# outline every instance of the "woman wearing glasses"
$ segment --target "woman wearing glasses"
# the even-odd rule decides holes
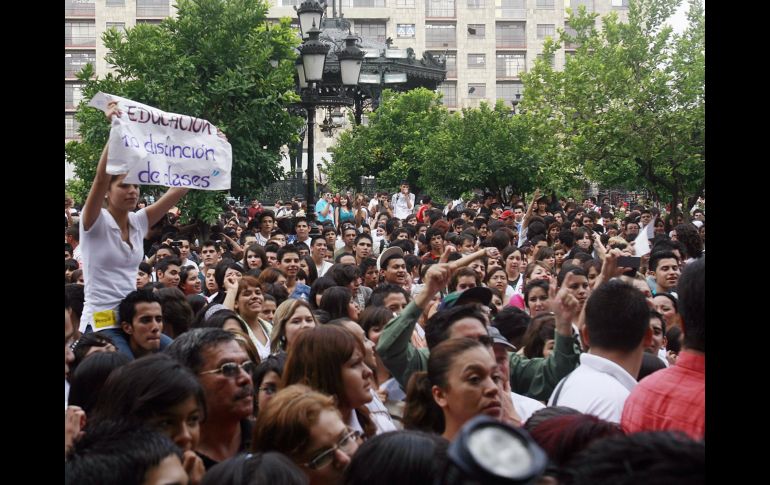
[[[372,402],[371,385],[372,370],[363,362],[366,354],[363,342],[346,329],[336,325],[324,325],[299,335],[289,351],[283,376],[283,385],[303,384],[335,398],[337,407],[345,423],[352,429],[359,430],[364,437],[372,436],[378,431],[365,404]]]
[[[415,373],[410,380],[407,389],[406,407],[404,413],[404,425],[406,429],[415,429],[442,434],[447,440],[452,441],[462,426],[473,417],[482,414],[503,420],[503,406],[501,392],[501,383],[504,377],[495,360],[491,348],[476,339],[464,338],[453,338],[439,344],[431,350],[428,362],[428,370]]]
[[[206,413],[205,397],[200,383],[193,373],[173,358],[165,354],[153,354],[131,362],[111,373],[104,386],[85,430],[106,419],[126,418],[140,424],[148,424],[159,429],[170,437],[184,452],[183,464],[192,484],[199,484],[205,471],[202,459],[193,450],[197,447],[200,437],[200,423],[205,419]]]
[[[277,451],[286,455],[303,470],[308,477],[311,485],[322,485],[338,483],[345,469],[361,443],[359,432],[346,426],[331,397],[315,391],[305,385],[292,385],[278,392],[263,410],[259,413],[252,440],[252,449],[256,452]]]

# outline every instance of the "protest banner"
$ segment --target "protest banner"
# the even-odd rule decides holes
[[[110,175],[127,174],[124,182],[142,185],[157,185],[205,190],[228,190],[231,185],[232,147],[223,137],[218,136],[217,127],[206,120],[187,115],[165,112],[156,108],[114,95],[99,92],[88,102],[90,106],[106,111],[108,103],[115,101],[123,115],[113,117],[109,141],[109,153],[106,170]]]

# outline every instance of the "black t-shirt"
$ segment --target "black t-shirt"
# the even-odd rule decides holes
[[[249,419],[245,419],[240,422],[241,428],[241,442],[238,451],[239,453],[244,452],[249,450],[251,446],[252,432],[253,425]],[[207,456],[201,453],[196,451],[196,454],[202,459],[204,466],[207,471],[219,462],[214,460]]]

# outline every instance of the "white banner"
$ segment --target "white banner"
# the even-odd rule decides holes
[[[116,101],[123,115],[113,117],[109,141],[109,153],[106,171],[111,175],[126,174],[125,183],[145,185],[157,185],[206,190],[229,190],[231,185],[232,147],[225,139],[217,135],[217,128],[208,121],[190,116],[165,112],[147,105],[117,96],[99,92],[88,102],[90,106],[106,111],[109,102]]]

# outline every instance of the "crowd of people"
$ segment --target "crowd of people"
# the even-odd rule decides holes
[[[65,199],[65,478],[68,483],[303,484],[441,483],[457,458],[450,450],[479,415],[521,433],[547,455],[547,467],[534,471],[536,483],[702,483],[705,471],[705,200],[688,212],[637,205],[615,207],[607,200],[540,197],[499,202],[493,193],[436,207],[428,195],[417,199],[405,182],[397,193],[322,195],[311,218],[297,201],[276,201],[274,210],[254,201],[246,208],[228,204],[217,223],[202,234],[198,226],[180,226],[177,204],[187,190],[171,189],[149,206],[140,197],[139,187],[106,172],[106,146],[88,198],[79,210]]]

